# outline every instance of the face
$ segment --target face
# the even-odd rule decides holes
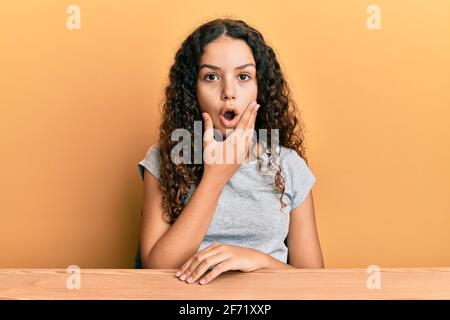
[[[197,98],[201,112],[207,112],[211,117],[215,128],[219,130],[225,136],[227,128],[229,132],[235,127],[249,103],[256,100],[257,94],[256,64],[251,49],[244,40],[236,39],[225,36],[220,37],[206,45],[199,64],[199,72],[197,82]]]

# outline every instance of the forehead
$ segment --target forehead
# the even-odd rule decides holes
[[[200,64],[206,63],[225,68],[229,67],[232,68],[248,63],[255,63],[252,50],[244,40],[231,38],[227,36],[222,36],[207,44],[204,48],[204,52],[200,60]]]

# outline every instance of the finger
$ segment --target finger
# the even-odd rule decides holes
[[[220,249],[217,248],[217,246],[213,246],[207,250],[206,249],[201,251],[196,254],[190,262],[190,263],[183,272],[180,277],[180,280],[188,279],[200,264],[207,258],[220,252]]]
[[[248,134],[247,129],[250,125],[249,124],[253,117],[254,119],[255,117],[253,113],[254,109],[257,105],[258,105],[256,101],[252,101],[247,107],[244,111],[244,112],[235,128],[235,129],[230,135],[230,141],[234,139],[238,136],[245,138],[246,134]]]
[[[222,252],[217,253],[207,257],[202,260],[201,262],[191,274],[187,280],[188,283],[193,283],[199,279],[206,272],[212,267],[228,259],[229,257],[230,256],[226,253],[222,251]]]
[[[249,122],[248,129],[252,129],[252,130],[254,129],[257,115],[257,112],[260,107],[259,103],[258,105],[257,103],[256,105],[252,112],[252,116],[250,121]]]
[[[206,247],[189,258],[188,261],[185,262],[176,274],[177,277],[182,276],[191,264],[197,255],[201,253],[206,252],[213,248],[217,247],[220,243],[219,242],[215,242],[210,245]],[[180,279],[183,280],[185,279]]]
[[[247,144],[251,145],[255,132],[255,125],[257,113],[257,109],[258,110],[260,106],[258,103],[253,110],[252,112],[252,116],[245,130],[244,136],[247,142]]]
[[[184,273],[191,264],[192,262],[195,258],[200,252],[203,252],[217,245],[215,241],[214,243],[210,245],[202,250],[191,256],[182,266],[177,272],[176,275],[177,277],[185,275]],[[184,280],[183,278],[182,280]]]
[[[258,105],[256,101],[254,101],[246,110],[247,113],[243,123],[243,127],[244,131],[247,127],[248,129],[249,124],[251,121],[253,117],[253,112],[257,105]]]
[[[254,109],[257,103],[256,101],[252,101],[246,108],[240,119],[236,126],[236,129],[242,129],[246,128],[251,118],[253,109]]]
[[[224,261],[215,266],[208,274],[201,279],[199,283],[203,285],[204,284],[206,284],[210,282],[222,273],[233,269],[232,263],[232,259],[228,259]]]
[[[205,126],[205,131],[203,137],[203,141],[205,142],[205,146],[209,145],[214,139],[213,124],[212,120],[208,113],[205,112],[201,114],[204,120]]]

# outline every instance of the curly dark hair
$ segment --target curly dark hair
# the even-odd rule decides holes
[[[187,130],[194,136],[194,121],[203,121],[196,94],[196,86],[199,69],[199,62],[205,46],[212,41],[222,35],[245,41],[251,49],[256,63],[256,73],[258,89],[257,100],[260,105],[255,124],[255,130],[266,129],[268,134],[266,152],[272,160],[274,155],[271,149],[271,129],[278,129],[279,138],[279,145],[295,150],[306,162],[303,132],[303,125],[295,115],[296,106],[290,95],[290,90],[281,70],[280,65],[273,50],[265,41],[262,34],[243,21],[225,18],[210,21],[196,28],[184,41],[175,56],[175,61],[170,70],[169,83],[165,90],[165,100],[163,105],[159,139],[159,150],[161,158],[161,166],[160,183],[163,194],[163,208],[168,223],[173,224],[182,211],[185,205],[185,200],[193,184],[197,185],[200,181],[203,174],[203,164],[173,163],[171,159],[171,150],[179,141],[171,141],[171,134],[176,129],[183,128]],[[281,194],[280,198],[281,208],[286,206],[282,199],[285,191],[285,181],[281,174],[281,166],[279,166],[275,176],[275,190]],[[269,159],[268,166],[272,168],[273,163]],[[192,139],[192,151],[196,148]],[[259,136],[256,141],[261,141]]]

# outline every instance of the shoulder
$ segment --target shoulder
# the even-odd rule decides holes
[[[297,169],[303,169],[308,166],[307,165],[306,161],[298,154],[296,150],[287,147],[281,146],[280,149],[280,155],[281,161],[288,170]]]
[[[291,208],[297,208],[304,200],[316,181],[316,178],[304,159],[298,154],[296,150],[284,147],[281,147],[280,158],[281,158],[282,168],[284,162],[284,167],[287,172],[287,188],[288,192],[291,197]]]
[[[157,158],[154,160],[160,160],[160,148],[159,143],[155,143],[149,147],[146,153],[145,158],[148,159]]]
[[[158,179],[160,178],[160,169],[161,161],[160,148],[158,143],[155,143],[149,147],[143,159],[138,163],[138,167],[139,173],[142,179],[143,179],[144,175],[144,170],[146,169],[151,173]]]

